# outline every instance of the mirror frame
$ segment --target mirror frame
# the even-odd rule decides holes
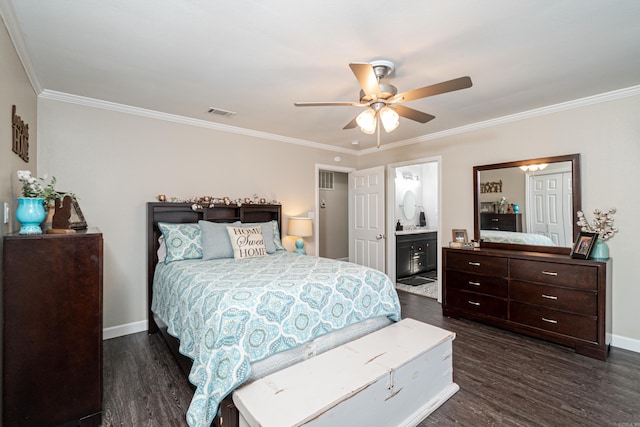
[[[573,230],[572,243],[581,231],[577,223],[577,211],[581,210],[581,189],[580,154],[568,155],[540,158],[478,166],[474,166],[473,170],[474,214],[474,241],[480,241],[480,214],[481,210],[480,201],[480,172],[482,171],[515,167],[523,166],[533,164],[567,162],[571,162],[572,170],[572,188]],[[515,244],[488,242],[481,242],[480,248],[515,250],[539,252],[558,254],[570,254],[572,248],[568,247],[556,247],[533,245]]]

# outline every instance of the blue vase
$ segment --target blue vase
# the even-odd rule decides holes
[[[41,234],[42,232],[40,225],[46,217],[46,213],[43,204],[44,198],[26,198],[18,198],[18,207],[16,211],[16,218],[22,225],[19,231],[19,234]]]
[[[607,243],[601,240],[602,239],[597,239],[595,244],[589,256],[590,260],[591,259],[605,260],[609,258],[609,249]]]

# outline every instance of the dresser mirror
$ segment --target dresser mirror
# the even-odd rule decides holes
[[[500,249],[522,250],[561,254],[569,254],[571,246],[579,232],[576,213],[581,209],[580,154],[568,155],[515,161],[489,165],[475,166],[473,170],[474,200],[474,240],[482,240],[481,247]]]

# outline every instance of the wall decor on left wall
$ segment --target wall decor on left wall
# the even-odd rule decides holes
[[[29,163],[29,125],[24,123],[20,116],[16,115],[16,105],[12,105],[12,131],[13,135],[12,142],[12,151],[15,153],[26,162]]]

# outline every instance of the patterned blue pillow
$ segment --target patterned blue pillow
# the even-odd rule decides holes
[[[200,226],[196,223],[184,224],[176,224],[159,222],[158,226],[165,240],[166,250],[165,264],[175,261],[190,259],[199,259],[203,257]]]

